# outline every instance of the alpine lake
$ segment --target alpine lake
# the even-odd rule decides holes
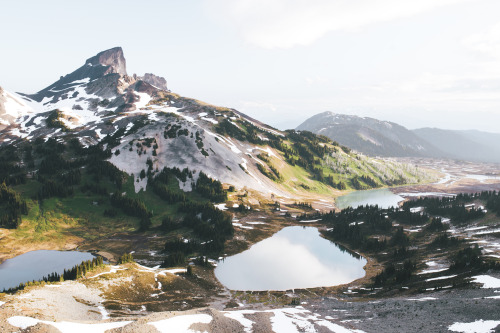
[[[215,270],[215,275],[223,285],[230,289],[255,291],[270,290],[283,290],[333,286],[349,283],[364,276],[366,260],[360,256],[322,237],[316,227],[293,226],[284,228],[269,238],[255,244],[249,249],[241,253],[220,260]],[[56,272],[60,274],[85,260],[91,260],[94,256],[89,253],[74,251],[61,251],[39,250],[26,253],[5,261],[0,266],[0,290],[11,288],[32,280],[39,280],[51,273]],[[341,209],[351,206],[355,207],[368,204],[386,208],[397,205],[403,198],[387,189],[378,189],[363,191],[355,191],[337,198],[337,206]]]
[[[399,202],[403,201],[405,199],[399,195],[392,193],[388,188],[381,188],[383,189],[378,189],[358,191],[354,191],[342,196],[338,197],[336,200],[336,206],[340,209],[344,209],[348,207],[354,207],[369,205],[378,205],[379,208],[386,209],[390,207],[397,207]]]
[[[243,252],[219,261],[215,271],[215,275],[223,285],[232,290],[246,290],[250,291],[298,289],[338,285],[348,283],[364,276],[365,272],[363,268],[367,261],[357,254],[353,253],[322,237],[316,227],[293,226],[284,228],[269,238],[255,244],[249,249]]]
[[[349,283],[364,276],[365,272],[363,268],[367,262],[364,258],[322,237],[316,227],[293,226],[284,228],[269,238],[255,244],[249,249],[241,253],[220,260],[215,270],[215,275],[223,285],[232,290],[258,291],[269,290],[285,290],[334,286]],[[388,189],[380,189],[361,191],[355,191],[337,198],[336,204],[338,208],[356,207],[360,205],[377,205],[381,208],[395,207],[404,199],[400,196],[393,193]]]
[[[7,260],[0,265],[0,290],[17,287],[20,283],[24,283],[35,280],[39,280],[48,275],[54,272],[62,274],[65,269],[70,269],[84,261],[91,260],[95,257],[91,254],[86,252],[70,251],[37,250],[38,251],[31,251]]]

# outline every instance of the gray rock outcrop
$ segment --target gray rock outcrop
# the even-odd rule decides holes
[[[94,56],[86,60],[86,64],[89,64],[93,66],[101,65],[105,66],[109,66],[108,70],[105,74],[113,73],[117,73],[123,75],[127,75],[126,66],[126,61],[124,57],[123,51],[121,47],[116,47],[101,52]]]
[[[167,86],[167,82],[165,78],[158,76],[155,75],[151,73],[147,73],[143,76],[137,78],[141,80],[142,80],[160,89],[164,90],[168,90]]]

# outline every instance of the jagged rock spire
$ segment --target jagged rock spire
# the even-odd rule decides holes
[[[126,68],[126,61],[124,57],[123,51],[121,47],[116,47],[101,52],[91,58],[87,59],[86,64],[89,64],[93,66],[101,64],[102,65],[111,67],[111,72],[120,74],[127,75]]]

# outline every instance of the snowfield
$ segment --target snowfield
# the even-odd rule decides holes
[[[480,276],[475,276],[472,281],[476,283],[482,283],[483,285],[482,289],[483,288],[500,288],[500,280],[499,278],[495,278],[491,276],[487,275],[478,275]]]
[[[97,333],[103,333],[108,330],[122,327],[132,322],[130,321],[115,322],[103,323],[89,324],[70,322],[56,322],[39,320],[34,318],[22,316],[16,316],[8,318],[9,324],[22,329],[26,329],[41,323],[53,326],[57,329],[62,333],[86,333],[90,332]]]
[[[195,314],[193,315],[183,315],[170,318],[154,322],[149,322],[148,324],[153,326],[162,333],[169,333],[173,332],[186,333],[193,333],[197,331],[189,330],[190,326],[196,323],[202,323],[207,324],[212,321],[212,316],[205,314]]]
[[[447,328],[452,332],[472,333],[487,333],[494,332],[493,329],[500,325],[500,321],[487,320],[487,321],[480,320],[470,323],[455,323]]]

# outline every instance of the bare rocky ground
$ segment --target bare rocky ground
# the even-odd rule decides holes
[[[193,331],[222,332],[417,332],[449,332],[449,327],[455,323],[473,323],[479,320],[488,321],[498,321],[500,312],[500,288],[481,288],[482,284],[474,284],[470,287],[415,295],[406,294],[380,299],[353,298],[333,296],[319,297],[310,297],[299,306],[284,305],[271,307],[261,304],[246,305],[235,309],[222,309],[220,304],[214,303],[217,308],[205,307],[182,311],[164,311],[154,312],[142,310],[135,314],[114,316],[114,311],[108,311],[101,307],[103,299],[99,294],[100,290],[86,285],[81,282],[64,282],[66,283],[32,289],[17,296],[4,298],[0,314],[0,332],[19,332],[19,328],[9,323],[19,325],[19,316],[36,318],[45,321],[26,328],[26,332],[90,332],[99,331],[100,325],[114,323],[121,326],[108,332],[183,332],[190,327]],[[500,273],[488,275],[500,280]]]
[[[469,288],[456,289],[413,295],[398,296],[391,298],[346,301],[328,297],[309,301],[307,307],[324,316],[329,316],[339,322],[367,332],[449,332],[448,327],[456,322],[469,323],[481,320],[500,321],[500,288],[479,288],[480,284]],[[499,278],[499,273],[489,275]],[[500,332],[500,324],[499,326],[495,332]]]

